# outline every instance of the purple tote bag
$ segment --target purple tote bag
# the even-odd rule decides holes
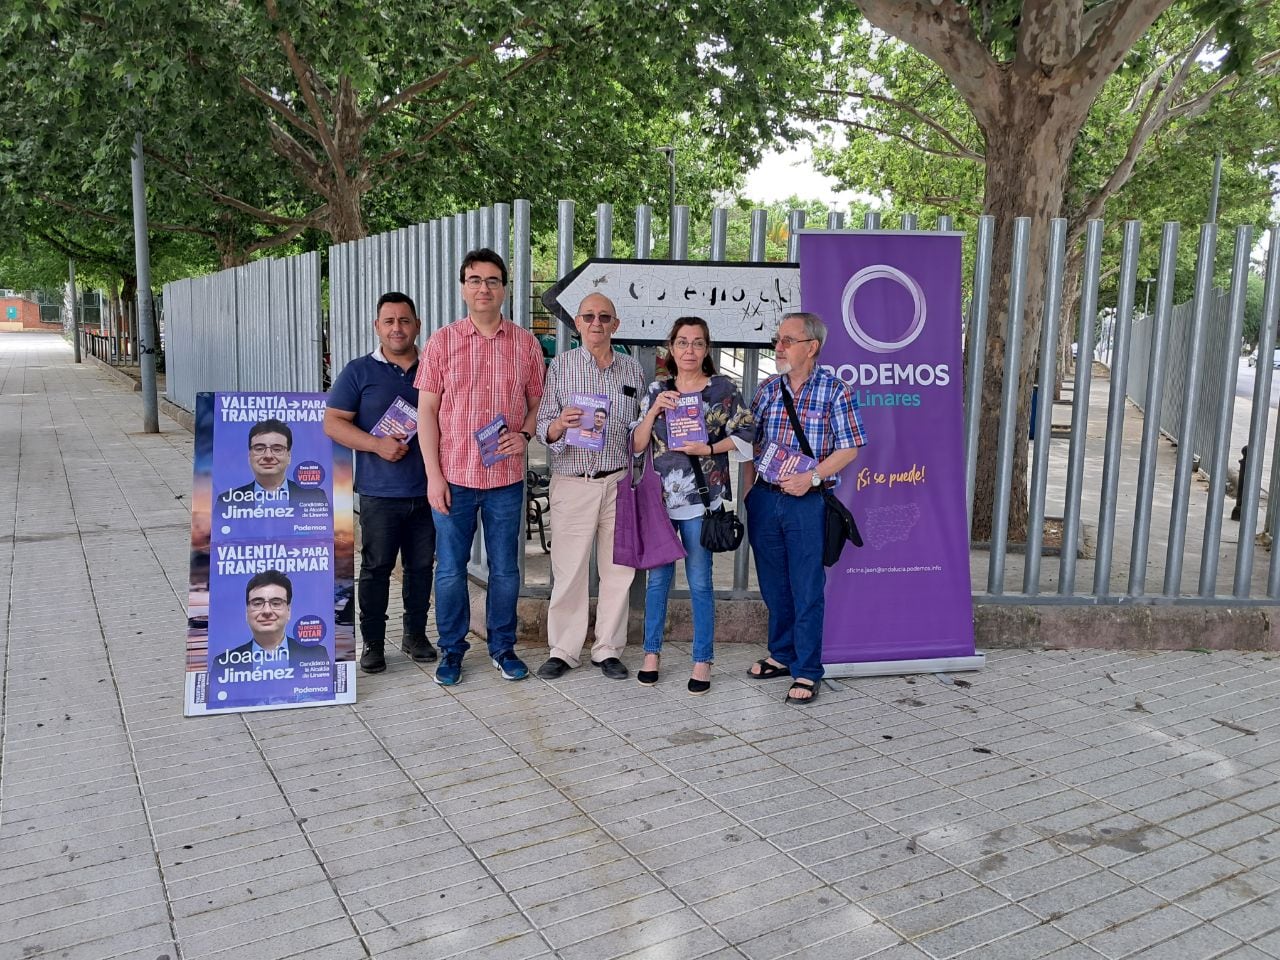
[[[638,484],[634,478],[634,469],[629,469],[617,488],[613,558],[615,564],[645,570],[656,568],[685,557],[686,553],[665,508],[661,481],[652,464],[652,453],[650,447],[646,450],[644,466]]]

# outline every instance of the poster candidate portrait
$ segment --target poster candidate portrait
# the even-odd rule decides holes
[[[206,703],[210,709],[326,702],[334,700],[334,628],[332,610],[332,572],[327,549],[321,544],[307,550],[316,569],[289,575],[267,564],[280,561],[300,548],[279,546],[273,551],[265,546],[256,549],[227,547],[217,551],[218,564],[262,568],[250,576],[223,575],[214,578],[211,587],[211,628],[209,632]],[[274,558],[227,559],[232,550],[237,555],[278,553]]]
[[[230,406],[218,406],[214,414],[222,421],[216,424],[214,454],[214,537],[241,539],[262,535],[272,536],[293,535],[322,536],[332,533],[330,495],[332,452],[332,442],[322,433],[323,406],[317,411],[289,407],[243,410]],[[222,404],[233,404],[239,396],[219,395]],[[247,413],[260,415],[259,419],[244,423],[239,419]],[[302,419],[318,413],[322,419]],[[267,403],[272,395],[259,395]],[[283,402],[283,395],[273,395]]]

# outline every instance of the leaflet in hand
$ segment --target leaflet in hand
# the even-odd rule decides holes
[[[816,467],[817,461],[794,449],[772,442],[763,449],[759,463],[759,475],[764,481],[776,485],[795,474],[809,471]]]
[[[573,393],[570,397],[570,404],[583,412],[579,427],[570,428],[566,431],[565,440],[569,445],[589,450],[598,451],[603,450],[606,425],[611,403],[607,395],[591,393]]]
[[[507,454],[498,453],[498,446],[508,430],[504,415],[499,414],[489,423],[475,432],[475,436],[479,447],[482,465],[488,467],[502,460],[507,458]]]
[[[397,395],[375,426],[369,431],[373,437],[383,437],[392,436],[407,444],[417,432],[418,414],[416,407]]]
[[[675,408],[666,414],[668,445],[670,449],[678,450],[691,443],[706,443],[708,438],[701,393],[681,394]]]

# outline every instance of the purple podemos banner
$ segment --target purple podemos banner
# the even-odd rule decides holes
[[[798,236],[803,308],[822,317],[830,333],[818,361],[851,386],[859,402],[869,441],[843,475],[837,496],[853,510],[865,542],[862,549],[847,545],[839,562],[828,570],[823,660],[829,665],[975,658],[964,479],[961,291],[962,233],[813,231]]]

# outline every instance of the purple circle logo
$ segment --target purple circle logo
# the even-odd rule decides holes
[[[325,471],[320,463],[312,460],[301,462],[294,472],[294,479],[301,486],[305,488],[315,488],[323,484],[325,477]]]
[[[295,637],[303,646],[317,646],[324,641],[326,633],[325,623],[319,616],[307,615],[299,618],[295,623],[294,628]]]
[[[842,298],[842,310],[844,326],[852,340],[864,349],[876,353],[891,353],[902,349],[915,341],[923,330],[926,319],[926,304],[923,290],[911,276],[896,268],[885,264],[867,266],[853,275],[845,286]],[[901,286],[911,296],[913,307],[913,316],[904,334],[896,340],[883,340],[873,336],[859,323],[854,307],[854,297],[864,284],[874,280],[888,280]]]

